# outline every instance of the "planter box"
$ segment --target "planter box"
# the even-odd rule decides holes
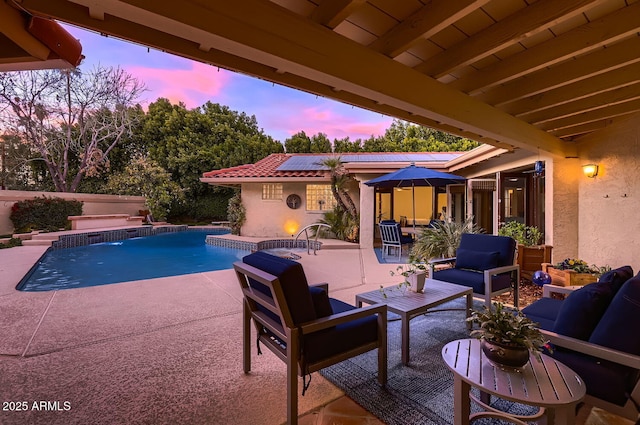
[[[578,273],[572,270],[560,270],[555,268],[550,264],[543,264],[542,269],[550,275],[552,279],[552,284],[559,286],[582,286],[591,283],[596,282],[598,279],[597,275],[586,273]]]
[[[521,277],[531,280],[533,273],[542,269],[542,263],[551,263],[552,246],[546,245],[526,246],[518,243],[517,250],[517,263],[520,267],[520,271]]]

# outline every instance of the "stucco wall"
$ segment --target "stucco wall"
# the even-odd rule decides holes
[[[636,271],[640,269],[640,239],[636,237],[640,232],[640,115],[636,114],[633,118],[579,140],[581,165],[588,163],[598,163],[600,172],[596,178],[590,179],[582,175],[579,181],[579,257],[588,262],[600,265],[607,264],[614,267],[630,264]]]
[[[100,214],[122,214],[137,215],[139,209],[145,209],[145,197],[133,196],[103,195],[76,193],[42,192],[22,191],[2,190],[0,193],[0,234],[9,234],[13,233],[13,224],[10,219],[11,208],[15,202],[44,196],[60,198],[70,200],[77,200],[83,202],[83,215]]]
[[[318,222],[323,218],[323,212],[306,210],[305,198],[307,182],[297,182],[293,183],[283,183],[283,200],[262,200],[262,183],[250,183],[242,185],[242,202],[246,210],[246,221],[241,230],[242,236],[263,237],[290,237],[295,234],[306,225]],[[302,200],[302,205],[297,209],[290,209],[286,204],[286,197],[291,194],[298,194]],[[349,193],[357,207],[360,203],[356,182]],[[314,182],[313,184],[326,184],[324,183]]]
[[[580,159],[561,159],[557,158],[551,161],[547,161],[545,188],[547,201],[546,208],[547,224],[551,223],[551,232],[547,232],[546,243],[553,245],[552,259],[554,263],[570,257],[574,258],[578,257],[579,203],[578,187],[582,176]]]

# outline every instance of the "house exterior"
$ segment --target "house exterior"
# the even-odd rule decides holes
[[[446,204],[449,210],[463,202],[463,214],[472,214],[478,218],[489,211],[489,218],[483,218],[482,226],[496,233],[501,223],[514,218],[545,229],[545,243],[553,246],[553,262],[569,257],[581,258],[590,263],[615,266],[629,264],[636,269],[640,267],[640,244],[632,235],[640,231],[636,200],[640,195],[640,169],[636,166],[640,161],[640,116],[634,116],[584,139],[581,145],[580,158],[564,158],[520,149],[512,151],[486,145],[465,153],[429,154],[436,156],[429,161],[401,153],[375,154],[343,154],[342,161],[354,178],[350,193],[361,213],[360,246],[373,247],[377,202],[375,189],[364,185],[366,181],[413,163],[467,177],[467,184],[461,187],[449,186],[446,192]],[[240,187],[247,212],[247,221],[242,231],[247,236],[291,236],[305,225],[318,221],[327,208],[308,205],[307,186],[312,185],[329,185],[328,171],[316,165],[321,158],[331,154],[274,154],[256,163],[205,173],[201,180],[209,184]],[[598,164],[598,175],[593,178],[586,177],[581,168],[587,163]],[[517,193],[520,187],[525,193],[517,207],[506,201],[509,193]],[[298,209],[287,206],[286,199],[292,194],[299,194],[302,203]],[[542,162],[544,170],[538,176],[536,172],[536,162]],[[275,185],[272,192],[264,192],[266,185]],[[279,199],[262,199],[272,197],[280,190]],[[520,210],[504,212],[508,208]]]

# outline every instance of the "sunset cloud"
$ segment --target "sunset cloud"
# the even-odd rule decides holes
[[[192,108],[200,106],[213,97],[221,96],[225,87],[233,77],[232,73],[222,70],[218,70],[212,66],[192,61],[189,69],[172,69],[152,68],[140,66],[130,66],[126,67],[127,72],[144,82],[151,95],[148,101],[154,101],[159,97],[164,97],[175,103],[182,102],[186,104],[187,108]]]
[[[140,100],[143,108],[160,97],[168,98],[172,103],[182,102],[190,109],[200,106],[209,101],[227,106],[234,111],[256,116],[259,126],[268,135],[281,142],[300,131],[304,131],[310,136],[321,132],[327,134],[330,140],[347,137],[353,140],[382,135],[392,122],[390,117],[337,102],[332,100],[236,73],[145,47],[70,26],[64,27],[82,42],[85,59],[80,68],[90,68],[99,64],[103,66],[118,66],[142,81],[148,89]]]

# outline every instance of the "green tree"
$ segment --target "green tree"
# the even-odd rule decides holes
[[[322,133],[319,133],[311,137],[310,141],[310,153],[332,153],[332,147],[331,143],[326,134]]]
[[[88,72],[50,70],[0,73],[0,108],[6,112],[0,116],[1,124],[22,139],[37,156],[29,160],[43,162],[56,191],[65,192],[75,192],[85,176],[97,174],[109,168],[109,154],[122,138],[131,133],[133,122],[131,109],[144,89],[144,85],[126,72],[118,68],[105,68],[99,66]]]
[[[184,201],[185,198],[182,190],[176,183],[172,181],[169,173],[153,161],[147,158],[137,158],[130,163],[122,172],[116,173],[110,176],[104,189],[106,193],[125,195],[145,196],[147,204],[154,217],[161,220],[166,219],[170,206],[177,201]]]
[[[353,141],[350,140],[349,137],[346,137],[342,139],[334,139],[333,150],[336,153],[362,152],[361,140],[357,139]]]
[[[229,189],[213,187],[200,182],[201,174],[212,170],[231,167],[243,164],[254,163],[270,154],[284,151],[282,144],[268,136],[259,128],[255,117],[233,111],[225,106],[208,102],[201,107],[188,110],[184,104],[173,105],[166,99],[161,98],[150,105],[141,130],[141,137],[148,142],[150,157],[171,173],[172,179],[184,190],[187,197],[187,203],[174,205],[171,210],[171,215],[190,216],[197,219],[222,218],[226,217],[226,204],[233,192]]]
[[[311,153],[311,140],[304,131],[300,131],[289,138],[285,140],[285,151],[288,153]]]

